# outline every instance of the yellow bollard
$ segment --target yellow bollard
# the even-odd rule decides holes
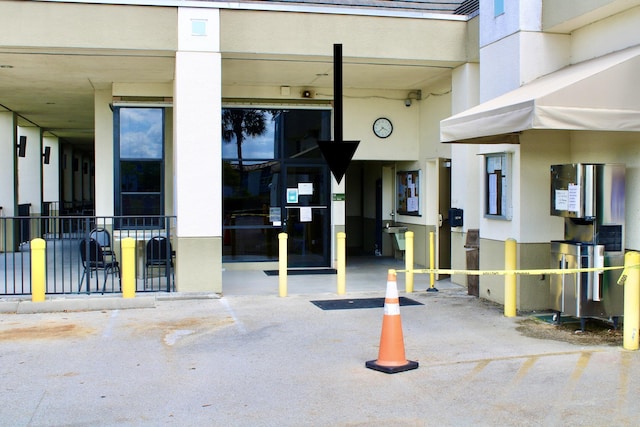
[[[504,309],[504,316],[509,317],[516,317],[516,302],[517,298],[516,293],[516,274],[505,274],[505,283],[504,296],[505,300]],[[505,242],[505,270],[516,270],[517,266],[517,250],[516,241],[513,239],[507,239]]]
[[[406,293],[412,293],[414,289],[414,274],[413,270],[414,264],[414,233],[411,231],[406,231],[405,234],[405,267],[406,271],[405,278],[405,289]]]
[[[287,241],[288,237],[287,233],[279,233],[278,237],[279,239],[279,297],[287,297]]]
[[[123,298],[134,298],[136,293],[135,262],[135,248],[136,242],[134,238],[128,237],[123,239],[121,244],[122,252],[121,261],[122,259],[122,271],[121,273],[122,289]]]
[[[429,236],[429,269],[431,270],[435,269],[435,233],[430,231]],[[427,290],[427,292],[438,292],[438,290],[435,286],[435,273],[431,272],[430,275],[430,286]]]
[[[625,254],[625,265],[624,274],[626,274],[626,279],[624,283],[624,312],[623,335],[623,348],[627,350],[638,350],[639,344],[638,328],[640,327],[640,273],[639,269],[640,259],[640,253],[636,252],[629,252]]]
[[[30,245],[31,253],[31,278],[32,302],[41,302],[45,301],[45,285],[46,245],[46,241],[40,238],[32,239]]]
[[[346,233],[342,232],[338,232],[337,235],[337,294],[342,295],[346,293]]]

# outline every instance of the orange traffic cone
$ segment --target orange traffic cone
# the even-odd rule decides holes
[[[406,360],[405,354],[398,292],[397,287],[395,270],[389,270],[384,308],[384,313],[378,359],[376,360],[367,361],[365,365],[368,368],[391,374],[418,368],[418,362]]]

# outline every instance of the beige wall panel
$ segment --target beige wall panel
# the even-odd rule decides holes
[[[549,275],[520,275],[517,280],[517,309],[525,311],[540,310],[545,310],[550,308],[549,301],[549,296],[550,282]],[[521,244],[517,245],[517,263],[518,269],[545,269],[550,267],[550,243],[541,243],[539,244]]]
[[[344,140],[361,140],[353,160],[409,160],[418,158],[418,131],[419,109],[417,105],[407,108],[404,104],[403,99],[394,100],[378,99],[367,98],[349,99],[344,100]],[[393,132],[388,138],[380,139],[373,134],[372,127],[374,120],[382,116],[389,118],[393,125]]]
[[[640,250],[640,194],[637,189],[637,184],[640,180],[640,158],[638,154],[638,134],[627,132],[571,132],[571,158],[573,162],[623,163],[626,167],[625,218],[625,249],[630,250]]]
[[[322,56],[333,56],[333,43],[343,43],[343,58],[374,58],[394,60],[405,59],[410,62],[427,61],[431,62],[448,61],[458,62],[466,59],[466,23],[462,21],[340,15],[281,12],[221,10],[221,52],[274,54]]]
[[[467,269],[466,260],[466,250],[464,246],[466,242],[466,237],[467,233],[459,232],[451,232],[451,266],[453,270]],[[463,274],[455,274],[451,276],[451,281],[462,286],[467,287],[467,276]]]
[[[518,275],[517,280],[517,297],[516,306],[518,310],[528,311],[549,309],[549,275],[542,276],[538,275]],[[550,244],[545,243],[541,244],[517,244],[517,269],[547,269],[550,265]],[[499,271],[504,270],[505,262],[505,242],[480,238],[480,270]],[[504,275],[482,275],[480,279],[480,297],[504,305]]]
[[[451,83],[449,79],[446,83],[446,89],[439,92],[423,92],[423,100],[415,103],[416,105],[409,108],[419,108],[419,121],[418,125],[419,129],[420,158],[450,158],[452,144],[440,144],[440,130],[439,121],[451,116]]]
[[[638,23],[640,20],[640,6],[624,12],[593,23],[577,30],[572,35],[572,62],[575,63],[590,59],[611,52],[640,44],[638,28]],[[634,2],[640,5],[640,2],[636,1]]]
[[[634,5],[640,4],[639,0],[542,0],[542,23],[544,31],[563,33],[568,33],[576,29],[590,24],[603,18],[603,17],[619,13]]]
[[[57,2],[16,1],[3,1],[0,16],[0,28],[2,28],[4,46],[25,47],[29,46],[101,49],[154,50],[175,50],[177,46],[177,9],[166,7],[123,6],[91,4],[73,4]]]
[[[480,238],[480,242],[479,265],[481,270],[504,270],[505,262],[505,245],[504,241],[485,239]],[[479,297],[504,305],[504,276],[490,275],[481,275],[479,282]]]
[[[536,243],[562,239],[564,234],[564,222],[562,218],[550,215],[550,165],[570,162],[570,133],[561,131],[528,131],[521,134],[520,143],[520,205],[513,208],[520,210],[520,231],[518,239],[519,243]]]
[[[205,238],[189,238],[177,237],[176,248],[176,287],[178,292],[209,292],[222,293],[222,245],[221,238],[217,237]]]

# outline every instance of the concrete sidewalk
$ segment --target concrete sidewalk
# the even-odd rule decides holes
[[[252,294],[230,287],[222,298],[180,299],[155,298],[153,307],[94,311],[23,314],[0,314],[0,388],[1,426],[103,425],[258,426],[440,426],[637,425],[640,414],[637,398],[640,392],[640,378],[634,374],[640,367],[640,353],[624,351],[621,346],[587,345],[531,338],[520,333],[524,317],[504,318],[502,307],[468,296],[464,288],[449,283],[436,293],[416,292],[406,296],[399,282],[399,293],[423,304],[401,307],[406,357],[419,362],[419,369],[390,375],[365,368],[365,362],[378,356],[383,309],[322,310],[310,302],[319,299],[383,297],[387,275],[379,281],[376,273],[375,284],[362,283],[345,296],[335,296],[334,276],[291,278],[289,297],[279,298],[271,280],[252,283],[251,275],[245,276],[243,290],[252,285],[265,292]]]

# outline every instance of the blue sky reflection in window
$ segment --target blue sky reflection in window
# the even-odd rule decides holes
[[[163,141],[163,126],[162,109],[158,108],[122,108],[120,111],[120,159],[162,159]]]

